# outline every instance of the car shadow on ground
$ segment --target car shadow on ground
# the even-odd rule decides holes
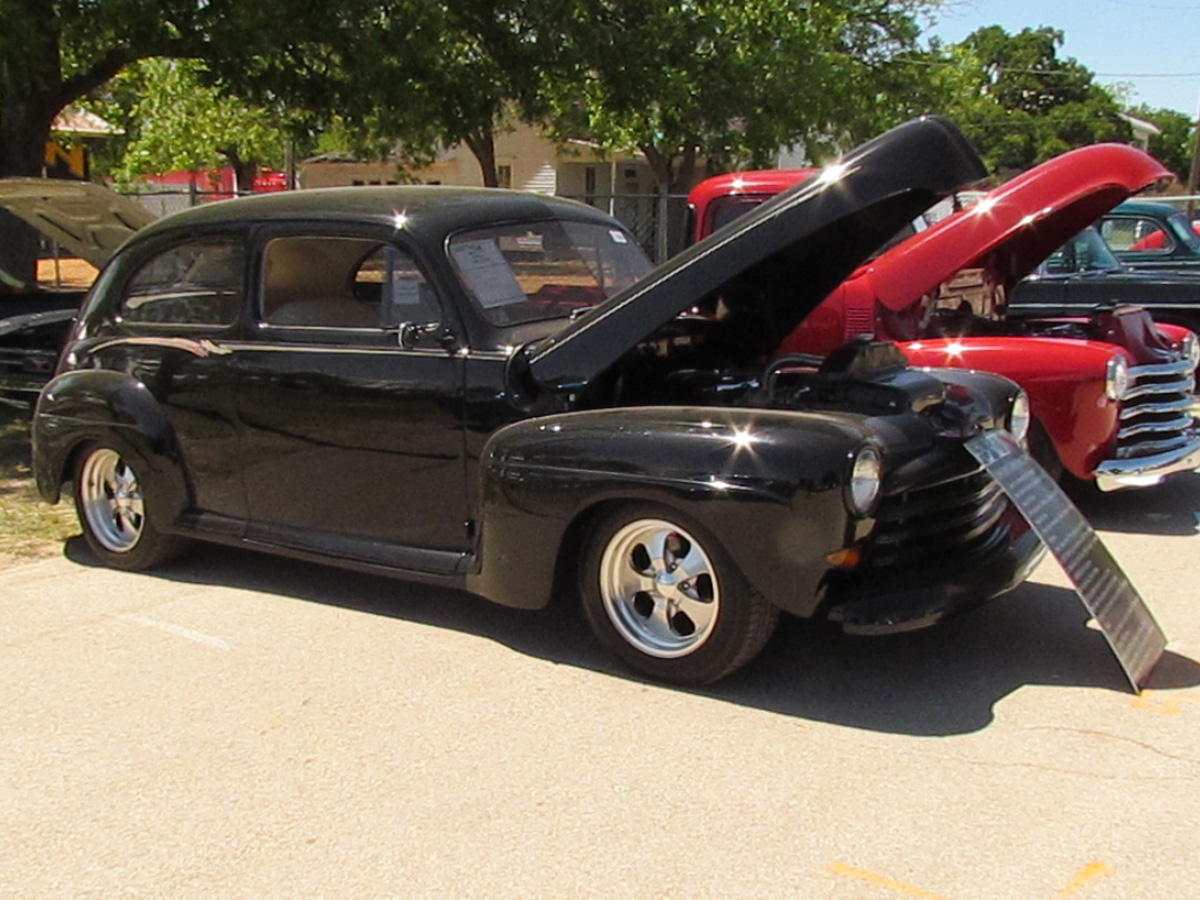
[[[1031,582],[1002,598],[923,631],[885,637],[850,637],[829,625],[785,618],[772,642],[755,662],[724,681],[691,693],[787,716],[883,732],[924,736],[962,734],[985,728],[992,720],[995,703],[1026,685],[1094,687],[1115,691],[1131,690],[1100,631],[1087,627],[1089,615],[1071,590]],[[532,657],[642,682],[605,655],[592,639],[572,597],[561,597],[546,610],[528,611],[503,608],[469,594],[213,545],[197,545],[186,558],[150,575],[182,583],[224,585],[343,608],[476,635]],[[1200,664],[1168,651],[1155,671],[1150,687],[1168,689],[1200,685]],[[98,566],[81,537],[68,542],[66,556],[82,565]]]
[[[1077,484],[1068,488],[1068,494],[1093,527],[1099,530],[1136,534],[1180,536],[1196,535],[1200,518],[1200,472],[1187,472],[1172,476],[1161,484],[1152,487],[1122,490],[1110,493],[1101,492],[1091,485]]]

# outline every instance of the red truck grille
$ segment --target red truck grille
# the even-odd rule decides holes
[[[1189,361],[1181,360],[1174,363],[1131,367],[1131,381],[1122,404],[1116,451],[1116,459],[1134,459],[1170,451],[1188,444],[1194,424],[1190,410],[1193,403],[1193,367]]]

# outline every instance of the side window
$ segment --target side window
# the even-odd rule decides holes
[[[190,241],[159,254],[143,265],[130,280],[121,303],[120,316],[124,322],[144,324],[175,324],[205,326],[226,326],[236,321],[244,294],[244,251],[240,242],[230,239]]]
[[[1104,220],[1102,233],[1111,248],[1116,251],[1165,251],[1170,249],[1173,243],[1170,236],[1155,219],[1141,217],[1124,217]]]
[[[1065,245],[1056,250],[1046,259],[1041,268],[1045,274],[1054,275],[1070,274],[1071,268],[1067,258],[1067,246]]]
[[[262,310],[266,323],[291,327],[382,329],[396,326],[404,322],[437,322],[440,318],[437,301],[414,259],[405,250],[370,239],[308,235],[283,237],[270,240],[263,251]]]

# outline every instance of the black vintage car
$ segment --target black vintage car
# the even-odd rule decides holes
[[[1098,308],[1126,304],[1144,307],[1155,321],[1179,325],[1200,333],[1200,271],[1134,269],[1119,261],[1095,227],[1088,227],[1054,252],[1030,275],[1015,286],[1009,296],[1009,317],[1017,319],[1089,315]]]
[[[597,638],[624,663],[649,676],[684,683],[709,683],[748,662],[768,640],[781,610],[869,633],[914,628],[1015,587],[1039,559],[1041,544],[963,443],[988,429],[1024,430],[1024,396],[1007,380],[967,371],[911,371],[891,344],[850,344],[824,360],[769,357],[784,335],[868,254],[930,203],[983,171],[953,125],[924,119],[885,134],[830,169],[655,270],[619,223],[587,206],[514,191],[428,187],[334,189],[231,201],[181,213],[142,230],[103,271],[73,330],[57,374],[41,395],[34,424],[35,468],[41,493],[52,502],[70,481],[87,541],[105,564],[135,570],[163,562],[190,536],[465,588],[504,605],[538,609],[557,593],[578,594]]]

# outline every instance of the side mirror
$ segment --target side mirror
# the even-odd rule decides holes
[[[415,349],[426,339],[432,339],[445,350],[452,351],[456,346],[457,342],[454,333],[447,327],[437,322],[422,323],[404,322],[398,326],[398,341],[401,348],[406,349]]]

